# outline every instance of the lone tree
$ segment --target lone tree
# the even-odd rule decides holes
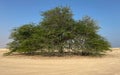
[[[43,19],[38,25],[34,24],[27,24],[22,26],[15,29],[13,29],[13,31],[11,35],[11,38],[14,40],[8,44],[8,46],[10,50],[10,52],[6,54],[12,54],[10,53],[16,52],[28,54],[32,54],[38,52],[41,54],[43,53],[51,55],[65,55],[66,53],[70,54],[93,55],[98,55],[105,52],[109,50],[110,46],[109,42],[104,38],[98,34],[98,31],[100,28],[94,20],[87,16],[83,17],[82,19],[77,21],[73,19],[73,15],[69,7],[57,7],[56,8],[46,11],[42,13]]]

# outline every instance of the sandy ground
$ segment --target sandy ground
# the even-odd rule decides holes
[[[89,57],[77,56],[69,57],[71,56],[63,57],[50,57],[32,56],[15,55],[13,56],[3,56],[2,54],[6,52],[8,50],[4,49],[0,49],[0,75],[120,75],[120,49],[118,48],[114,48],[112,52],[108,52],[106,56],[100,57]]]

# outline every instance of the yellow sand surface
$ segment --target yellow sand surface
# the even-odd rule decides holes
[[[3,56],[3,53],[7,52],[9,50],[5,49],[0,49],[0,75],[120,75],[120,48],[111,48],[114,50],[111,52],[107,52],[107,54],[105,56],[101,57],[92,57],[78,56],[74,56],[56,57],[43,57],[38,55],[34,56],[17,55],[7,56]]]

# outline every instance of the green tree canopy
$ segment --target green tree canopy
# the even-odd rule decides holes
[[[95,21],[88,16],[83,17],[81,20],[76,21],[73,17],[72,11],[67,7],[56,7],[56,8],[46,11],[42,13],[43,19],[38,25],[34,24],[27,24],[17,28],[13,30],[12,34],[11,32],[11,38],[14,40],[8,44],[10,51],[9,53],[16,52],[31,54],[38,52],[42,53],[43,52],[51,54],[56,54],[63,55],[66,53],[73,54],[92,55],[97,55],[105,52],[108,50],[110,50],[110,45],[108,41],[97,33],[100,28]]]

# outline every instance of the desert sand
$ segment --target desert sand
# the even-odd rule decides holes
[[[0,49],[0,75],[120,75],[120,48],[113,48],[113,51],[111,52],[107,52],[105,56],[99,57],[92,57],[78,56],[74,56],[56,57],[51,57],[33,56],[29,56],[17,55],[7,56],[3,56],[3,53],[7,52],[9,50],[5,49]]]

